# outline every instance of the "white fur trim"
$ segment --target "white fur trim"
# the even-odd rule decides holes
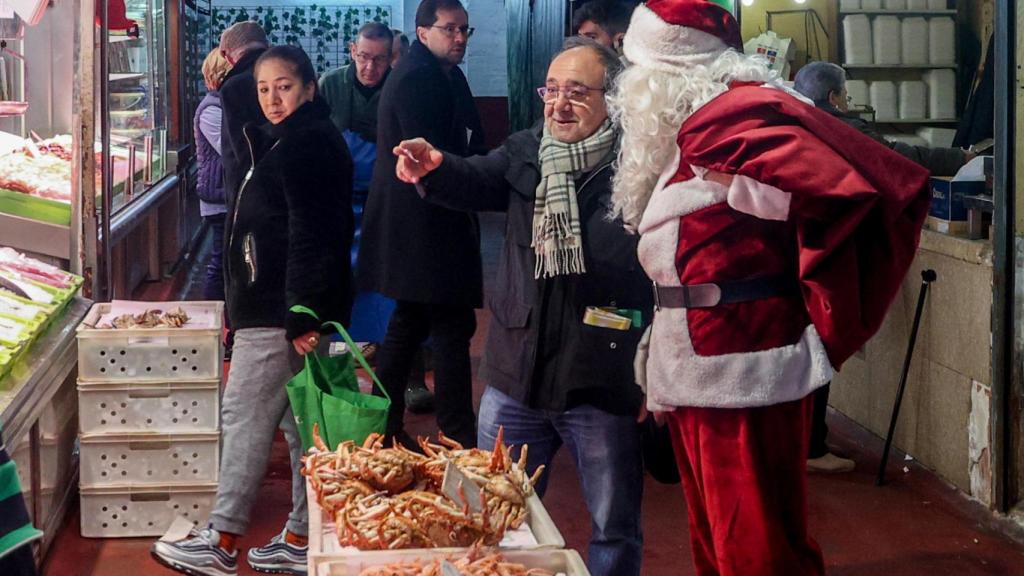
[[[657,311],[652,326],[651,346],[646,368],[648,408],[664,410],[666,406],[688,406],[730,408],[741,408],[773,405],[803,398],[832,379],[834,373],[821,340],[813,324],[806,328],[801,339],[796,344],[755,352],[735,353],[716,356],[699,356],[693,349],[684,307]]]
[[[766,220],[787,221],[792,194],[746,176],[734,175],[728,191],[727,203],[735,210]]]
[[[693,350],[685,308],[658,310],[652,328],[650,351],[646,367],[649,409],[662,411],[671,406],[698,406],[731,408],[763,406],[799,399],[831,380],[833,371],[820,338],[813,325],[808,326],[800,341],[792,345],[762,351],[701,357]],[[662,286],[680,286],[675,260],[679,237],[679,218],[702,208],[726,201],[730,192],[725,186],[698,178],[663,186],[668,177],[661,179],[643,216],[638,251],[640,261],[649,277]],[[760,195],[774,196],[773,203],[779,200],[777,195],[786,193],[760,190]],[[776,211],[781,209],[777,204],[771,204]]]
[[[679,152],[677,151],[674,159],[665,170],[659,180],[641,220],[638,230],[641,236],[667,222],[674,222],[680,217],[727,200],[728,188],[720,184],[698,178],[693,178],[665,186],[665,183],[677,172],[679,161]],[[699,167],[690,167],[698,171],[705,171]]]
[[[728,48],[724,41],[715,36],[694,28],[669,24],[664,21],[645,5],[641,4],[633,12],[630,24],[623,39],[623,51],[625,56],[631,63],[673,74],[683,74],[686,68],[698,65],[710,65],[719,54]]]

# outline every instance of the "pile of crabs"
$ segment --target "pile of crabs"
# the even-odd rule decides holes
[[[387,449],[380,434],[371,434],[362,445],[344,441],[334,451],[324,444],[314,425],[314,446],[306,456],[303,472],[309,479],[319,504],[334,520],[339,543],[363,550],[420,548],[465,547],[478,543],[489,546],[499,544],[508,529],[518,529],[528,517],[527,501],[543,469],[538,469],[531,477],[526,471],[527,446],[522,446],[519,460],[513,461],[500,430],[493,451],[466,448],[440,433],[436,445],[421,437],[418,441],[423,454],[409,450],[397,443]],[[479,488],[479,505],[471,505],[463,488],[458,490],[458,500],[442,493],[443,478],[450,462]]]

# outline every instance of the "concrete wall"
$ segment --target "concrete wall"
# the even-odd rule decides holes
[[[925,307],[894,444],[969,494],[986,503],[991,503],[992,489],[989,448],[989,410],[991,362],[992,252],[989,242],[963,240],[925,230],[918,255],[880,331],[859,354],[849,360],[835,380],[830,399],[834,407],[883,438],[886,433],[902,367],[921,284],[920,270],[930,268],[938,273],[938,281],[932,285]]]

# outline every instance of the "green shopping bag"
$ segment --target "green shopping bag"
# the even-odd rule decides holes
[[[342,442],[351,440],[361,444],[371,432],[384,433],[391,401],[385,389],[345,329],[337,322],[325,322],[322,326],[331,326],[342,336],[348,346],[348,353],[340,356],[323,356],[314,351],[305,355],[305,367],[288,382],[286,387],[291,407],[297,423],[304,449],[308,451],[313,444],[313,425],[318,424],[320,437],[332,449]],[[362,393],[358,387],[353,358],[367,371],[375,386],[385,395],[381,397]],[[320,320],[313,311],[302,306],[292,306],[291,312],[306,313]]]

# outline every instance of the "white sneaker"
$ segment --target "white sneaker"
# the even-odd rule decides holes
[[[211,528],[200,530],[193,529],[188,538],[177,542],[156,541],[151,550],[152,556],[160,563],[176,571],[193,576],[235,576],[237,572],[237,551],[229,553],[219,547],[220,534]]]
[[[827,453],[823,456],[807,460],[807,470],[811,473],[844,473],[853,471],[856,466],[855,462],[850,459],[842,458],[831,453]]]
[[[267,544],[258,548],[248,550],[247,558],[249,565],[258,572],[266,573],[289,574],[296,576],[305,576],[307,572],[307,556],[308,546],[299,547],[286,542],[284,530]]]

